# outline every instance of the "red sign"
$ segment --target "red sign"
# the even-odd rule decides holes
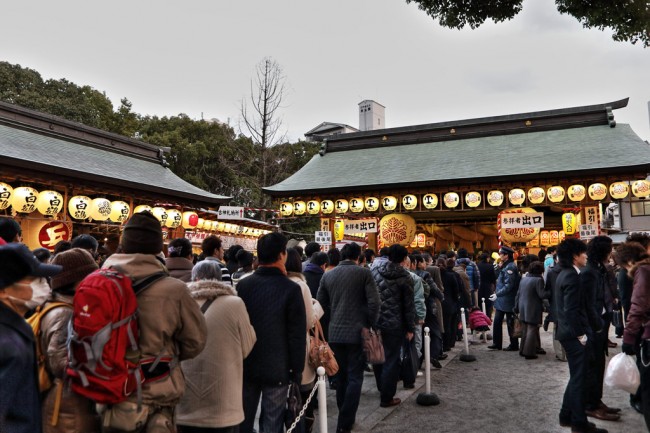
[[[53,221],[46,224],[40,229],[38,236],[39,244],[43,247],[51,251],[53,251],[57,243],[64,240],[68,242],[71,238],[71,232],[68,226],[64,222],[58,221]]]

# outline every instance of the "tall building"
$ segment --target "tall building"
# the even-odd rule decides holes
[[[360,131],[367,131],[381,129],[386,129],[385,120],[385,107],[382,105],[372,100],[365,100],[359,103],[359,127]]]

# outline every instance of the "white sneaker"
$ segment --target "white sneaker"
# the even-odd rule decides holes
[[[418,371],[417,374],[418,377],[423,376],[423,372],[422,371]]]

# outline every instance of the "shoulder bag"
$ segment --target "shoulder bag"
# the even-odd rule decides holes
[[[380,331],[365,327],[361,329],[361,334],[363,345],[363,349],[366,357],[366,361],[371,364],[383,364],[385,361],[384,349]]]
[[[317,368],[321,366],[324,367],[327,375],[332,376],[338,372],[339,368],[333,352],[327,342],[324,340],[322,328],[320,323],[317,319],[314,326],[310,332],[309,341],[309,363],[312,367]]]

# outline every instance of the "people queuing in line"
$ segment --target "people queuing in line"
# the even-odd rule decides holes
[[[171,241],[168,246],[168,255],[165,260],[165,264],[171,276],[187,283],[191,281],[192,271],[194,266],[193,261],[193,256],[192,245],[189,239],[185,238],[178,238]]]
[[[541,347],[541,342],[539,330],[542,323],[543,309],[543,301],[551,297],[546,293],[544,281],[542,276],[544,270],[543,263],[539,261],[532,261],[528,267],[526,274],[521,280],[515,299],[515,305],[513,311],[517,314],[519,319],[522,324],[522,333],[519,354],[527,359],[536,359],[539,354],[546,354],[545,350]]]
[[[520,274],[514,259],[514,249],[504,246],[499,249],[500,261],[495,293],[491,295],[491,299],[494,303],[495,314],[494,318],[493,335],[493,344],[487,348],[495,350],[502,350],[503,339],[502,334],[502,325],[505,317],[510,342],[508,346],[503,349],[507,351],[519,351],[519,339],[513,335],[514,331],[514,319],[513,310],[515,306],[515,301],[520,279]]]

